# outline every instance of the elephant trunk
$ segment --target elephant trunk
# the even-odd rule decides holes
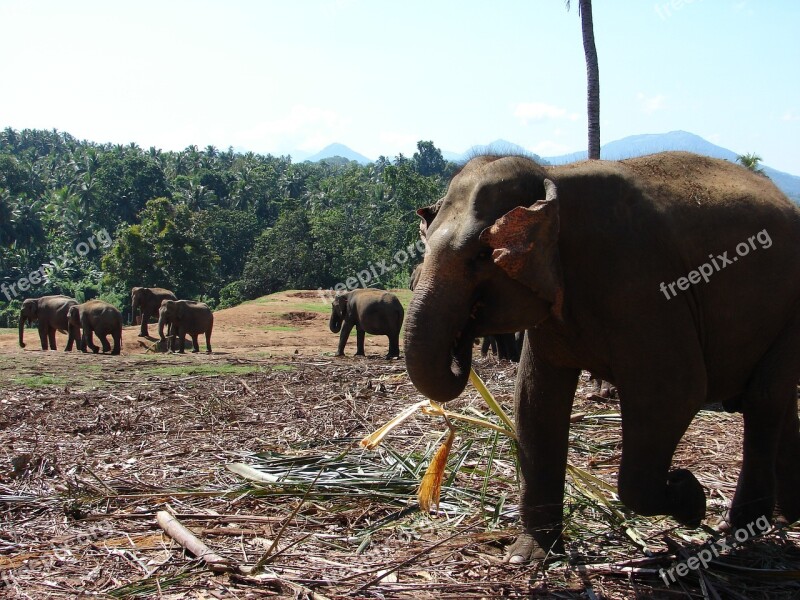
[[[329,323],[329,327],[331,332],[336,334],[340,332],[342,325],[342,321],[338,314],[335,308],[332,311]]]
[[[131,308],[132,308],[131,318],[132,320],[132,324],[138,324],[137,321],[137,317],[136,313],[138,306],[138,299],[139,298],[135,297],[132,300]]]
[[[24,349],[25,345],[24,340],[23,341],[25,323],[28,319],[22,314],[20,314],[19,323],[19,346]]]
[[[160,340],[163,341],[165,340],[164,331],[164,327],[166,320],[165,316],[163,313],[159,315],[158,326],[158,331]],[[168,332],[169,334],[169,327]]]
[[[472,347],[474,336],[470,320],[470,308],[467,303],[463,306],[454,305],[462,299],[443,290],[441,286],[429,280],[417,286],[408,311],[405,323],[404,346],[407,371],[415,387],[428,398],[437,402],[445,402],[456,398],[465,388],[471,367]]]

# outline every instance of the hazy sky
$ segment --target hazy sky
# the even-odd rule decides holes
[[[315,152],[331,142],[340,142],[371,158],[413,153],[417,140],[431,140],[440,149],[457,152],[502,138],[545,156],[586,149],[585,67],[576,0],[568,14],[562,0],[439,1],[323,0],[116,1],[0,0],[2,83],[0,90],[0,127],[56,129],[96,142],[130,143],[176,151],[192,144],[266,153]],[[800,3],[796,0],[595,0],[594,19],[600,65],[602,144],[632,134],[687,130],[737,152],[761,154],[765,164],[800,175]]]

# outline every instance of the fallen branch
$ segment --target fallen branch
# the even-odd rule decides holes
[[[215,572],[228,572],[236,569],[236,565],[227,559],[213,552],[198,538],[185,527],[172,515],[165,511],[159,511],[156,515],[156,519],[159,525],[168,535],[196,557],[202,560],[208,565],[209,569]]]

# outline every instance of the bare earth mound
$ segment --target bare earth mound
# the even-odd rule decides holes
[[[367,337],[367,358],[354,358],[355,335],[347,345],[347,358],[333,358],[339,336],[328,331],[328,307],[313,290],[278,294],[215,314],[214,353],[182,356],[147,352],[134,327],[125,328],[122,357],[39,351],[36,330],[26,330],[27,349],[18,348],[15,333],[0,334],[0,512],[0,597],[39,598],[354,598],[800,598],[800,530],[796,526],[732,544],[710,563],[689,569],[691,559],[714,542],[708,530],[682,530],[669,519],[636,517],[619,504],[613,493],[621,448],[618,402],[595,397],[586,377],[577,394],[571,436],[567,507],[568,557],[554,557],[548,568],[502,564],[503,547],[517,535],[518,499],[513,450],[506,436],[462,427],[450,456],[437,515],[420,514],[414,489],[446,430],[441,419],[417,415],[390,434],[377,452],[361,451],[356,442],[408,405],[421,399],[408,380],[403,361],[382,360],[388,345],[385,337]],[[692,469],[706,489],[709,505],[706,527],[720,519],[733,493],[741,457],[741,416],[706,410],[698,416],[679,448],[675,466]],[[156,522],[158,511],[167,511],[226,561],[219,573],[181,548]],[[510,413],[516,365],[477,358],[474,366]],[[464,413],[470,406],[487,415],[482,399],[470,388],[447,408]],[[258,562],[264,568],[259,574],[247,570]],[[673,579],[658,574],[672,567]]]

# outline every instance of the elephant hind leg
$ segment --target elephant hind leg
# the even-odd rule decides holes
[[[107,353],[110,352],[111,348],[110,344],[107,338],[107,335],[98,335],[98,337],[101,343],[102,347],[103,353]]]
[[[365,356],[365,346],[364,348],[365,340],[365,330],[358,326],[357,327],[357,349],[356,356]]]
[[[792,403],[785,416],[779,444],[776,466],[776,491],[778,510],[783,517],[790,523],[800,520],[800,468],[800,421],[797,410],[796,403]]]
[[[395,358],[399,358],[400,354],[399,343],[399,330],[398,333],[389,335],[389,350],[386,358],[389,359]]]
[[[191,334],[192,341],[193,345],[193,348],[192,353],[198,353],[199,351],[199,344],[198,340],[199,334]]]
[[[797,399],[797,382],[800,375],[800,365],[795,364],[800,351],[800,316],[799,314],[762,358],[752,374],[742,401],[744,424],[744,438],[742,467],[728,518],[731,527],[741,528],[763,517],[771,520],[777,493],[785,517],[795,520],[800,516],[800,474],[796,468],[800,457],[800,440],[798,430]]]
[[[205,332],[206,349],[206,353],[211,354],[212,352],[211,341],[210,343],[211,335],[211,330],[209,330]]]
[[[53,327],[48,327],[48,334],[47,334],[50,350],[57,350],[56,341],[56,329]]]

